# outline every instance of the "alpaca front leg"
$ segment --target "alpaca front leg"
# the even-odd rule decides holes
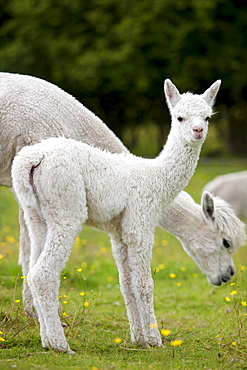
[[[119,280],[121,292],[123,296],[125,303],[128,317],[130,325],[131,338],[133,342],[137,342],[135,333],[140,332],[140,339],[142,336],[142,322],[139,313],[136,300],[135,289],[132,283],[132,271],[129,263],[128,252],[128,248],[126,244],[122,240],[120,235],[111,236],[112,249],[116,264],[118,269],[119,275]]]
[[[135,238],[135,244],[129,242],[128,249],[128,257],[129,269],[131,273],[131,284],[133,288],[133,293],[135,296],[136,306],[136,310],[141,319],[141,327],[138,328],[133,325],[131,326],[131,330],[133,341],[140,344],[142,347],[157,346],[162,346],[162,340],[157,326],[157,322],[154,314],[153,299],[153,288],[154,286],[150,266],[152,252],[153,238],[151,234],[148,239],[148,230],[145,234],[146,242],[142,241],[138,246],[138,242]]]
[[[132,265],[136,267],[132,274],[133,284],[135,287],[135,293],[137,304],[137,308],[141,317],[142,325],[142,333],[140,330],[136,331],[133,327],[135,337],[137,342],[143,347],[156,346],[162,346],[162,342],[161,337],[159,331],[157,327],[157,323],[156,318],[154,314],[153,301],[153,280],[151,275],[150,266],[146,266],[142,265],[142,258],[137,257],[132,259],[130,251],[130,260]]]

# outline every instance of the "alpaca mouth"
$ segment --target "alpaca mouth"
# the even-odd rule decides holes
[[[192,135],[193,139],[197,141],[198,141],[202,140],[204,136],[203,133],[204,132],[193,132]]]
[[[223,283],[225,283],[229,281],[235,274],[235,269],[231,266],[229,266],[227,270],[223,273],[222,272],[217,276],[213,278],[208,278],[208,280],[212,285],[219,286]]]

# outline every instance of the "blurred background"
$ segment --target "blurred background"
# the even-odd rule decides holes
[[[241,0],[142,0],[138,1],[126,0],[0,0],[0,70],[31,75],[42,78],[57,85],[74,96],[102,119],[124,142],[129,149],[136,154],[146,156],[155,156],[161,150],[170,127],[170,119],[164,97],[163,86],[165,78],[170,78],[182,93],[188,90],[202,94],[216,79],[222,79],[222,85],[217,100],[216,109],[219,113],[212,118],[208,137],[202,151],[203,157],[247,157],[247,74],[246,70],[247,50],[247,3]]]

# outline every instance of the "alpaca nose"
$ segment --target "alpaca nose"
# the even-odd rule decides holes
[[[203,127],[199,125],[196,125],[192,127],[192,135],[195,140],[200,140],[202,139],[204,135],[203,131]]]
[[[193,129],[193,131],[197,132],[195,133],[199,133],[203,132],[203,128],[199,126],[194,126]]]

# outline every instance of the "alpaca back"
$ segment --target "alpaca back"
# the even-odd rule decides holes
[[[85,144],[71,139],[59,138],[51,138],[34,145],[23,148],[14,159],[12,169],[13,186],[22,207],[26,208],[27,204],[33,205],[37,208],[45,206],[48,204],[50,208],[56,207],[61,217],[69,207],[73,213],[76,204],[81,203],[81,207],[87,207],[90,218],[97,222],[105,222],[110,220],[119,214],[125,206],[127,190],[126,184],[129,179],[130,173],[128,168],[125,164],[127,160],[124,154],[114,154],[94,148]]]
[[[46,138],[62,136],[75,139],[97,147],[103,149],[113,152],[129,152],[121,142],[107,126],[96,116],[73,97],[56,86],[41,79],[29,76],[7,73],[0,73],[0,120],[1,124],[0,131],[0,184],[10,186],[11,184],[10,170],[13,159],[15,155],[22,147],[36,143]]]

